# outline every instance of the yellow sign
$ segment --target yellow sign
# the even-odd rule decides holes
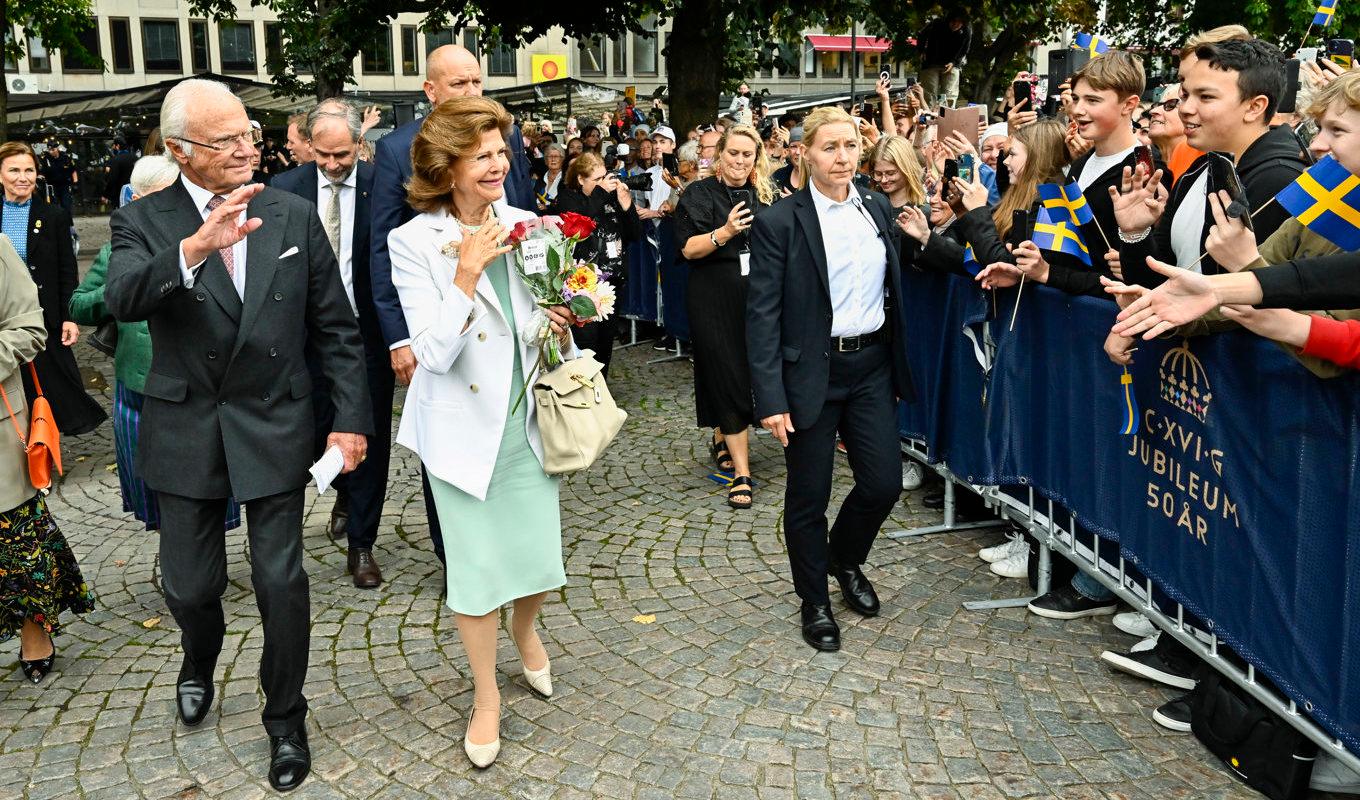
[[[560,79],[568,77],[567,72],[567,59],[566,55],[548,54],[533,54],[531,58],[531,65],[532,83],[538,83]]]

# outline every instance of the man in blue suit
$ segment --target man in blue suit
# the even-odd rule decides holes
[[[392,284],[387,238],[390,231],[417,216],[406,201],[405,185],[411,176],[410,148],[423,120],[417,119],[400,126],[377,142],[374,160],[375,165],[372,204],[372,233],[370,270],[374,303],[384,339],[390,351],[391,370],[401,384],[408,385],[417,364],[409,344],[410,336],[397,293]],[[423,86],[427,98],[433,106],[454,97],[482,95],[483,89],[481,65],[477,57],[464,47],[450,44],[432,50],[427,57],[427,77]],[[510,135],[510,170],[505,183],[506,200],[511,206],[538,213],[520,128],[515,124]],[[428,481],[424,481],[425,500],[431,537],[437,557],[444,562],[443,543],[436,512],[431,499]]]
[[[376,314],[370,275],[370,224],[373,166],[358,160],[362,120],[357,108],[340,99],[328,99],[318,104],[306,115],[304,134],[315,154],[315,160],[275,177],[272,186],[301,197],[314,204],[335,253],[349,304],[356,314],[363,343],[374,429],[366,460],[350,474],[340,477],[335,484],[337,495],[330,528],[332,536],[348,536],[347,570],[358,588],[380,587],[383,577],[373,552],[386,491],[390,459],[394,380],[387,346]],[[329,429],[334,412],[330,383],[314,368],[312,393],[317,430]],[[324,439],[317,439],[317,456],[324,448]]]

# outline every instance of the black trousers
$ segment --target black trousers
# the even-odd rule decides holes
[[[814,424],[791,433],[785,455],[788,473],[785,502],[785,534],[795,590],[802,601],[818,604],[829,604],[827,573],[830,561],[846,565],[863,565],[882,525],[901,494],[901,457],[887,344],[875,344],[853,353],[831,353],[829,384],[825,405]],[[855,483],[828,532],[827,513],[831,493],[837,431],[845,443]]]
[[[617,316],[612,316],[608,319],[603,321],[590,322],[581,327],[572,329],[574,342],[579,349],[584,350],[588,349],[594,351],[596,360],[603,365],[603,374],[608,378],[608,370],[612,357],[612,353],[617,332]]]
[[[262,719],[269,736],[286,735],[302,727],[308,709],[303,690],[308,666],[310,623],[309,581],[303,568],[302,523],[305,491],[301,488],[245,503],[252,583],[265,635],[259,677],[266,696]],[[163,587],[168,607],[181,630],[184,663],[179,678],[202,677],[211,680],[222,648],[225,625],[221,599],[228,581],[223,520],[228,499],[196,499],[158,492],[161,516],[160,559]]]

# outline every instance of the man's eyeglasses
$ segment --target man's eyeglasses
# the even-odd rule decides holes
[[[232,136],[221,137],[210,143],[200,142],[183,137],[172,137],[182,142],[216,151],[232,150],[238,145],[254,146],[262,143],[263,135],[261,130],[253,128],[249,131]]]

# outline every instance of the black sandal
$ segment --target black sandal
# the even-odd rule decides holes
[[[710,451],[716,465],[719,470],[724,472],[731,471],[735,467],[725,443],[725,439],[721,441],[712,441],[710,447]]]
[[[753,492],[751,488],[738,488],[742,487],[754,487],[750,476],[739,476],[734,478],[729,487],[727,502],[730,507],[737,509],[750,509],[753,504]],[[734,498],[749,498],[744,502],[734,502]]]

